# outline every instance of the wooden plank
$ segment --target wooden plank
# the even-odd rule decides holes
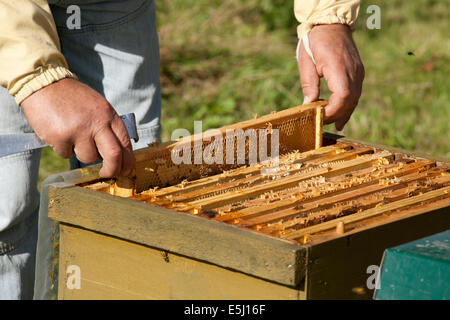
[[[351,160],[363,155],[374,154],[374,152],[373,148],[366,147],[362,147],[360,148],[358,147],[348,151],[342,153],[332,154],[309,161],[308,164],[313,165],[318,165],[326,163],[330,163],[334,162]]]
[[[235,218],[239,218],[246,219],[266,214],[274,210],[283,210],[294,207],[301,204],[302,206],[305,204],[322,200],[335,196],[342,193],[351,192],[362,187],[378,183],[379,179],[391,178],[395,176],[399,177],[404,175],[431,167],[434,163],[430,161],[422,161],[414,163],[408,164],[397,171],[393,171],[383,174],[384,170],[389,169],[389,166],[380,168],[374,172],[377,177],[368,181],[353,185],[349,187],[345,185],[327,193],[309,197],[309,193],[304,197],[297,197],[294,199],[289,198],[258,206],[253,205],[240,210],[237,213],[225,214],[214,219],[224,221],[228,221]],[[360,176],[355,173],[359,171],[355,171],[352,173],[358,177]],[[367,175],[368,171],[363,173]],[[342,176],[335,176],[337,177],[343,177]]]
[[[261,171],[261,166],[259,165],[253,165],[237,168],[231,171],[226,171],[216,175],[203,178],[191,181],[185,181],[177,185],[154,190],[152,189],[142,192],[141,195],[147,195],[153,197],[159,197],[171,195],[176,195],[182,193],[184,194],[191,191],[199,190],[203,190],[203,188],[209,187],[218,183],[223,183],[227,181],[238,179],[251,175],[259,174]],[[323,155],[339,152],[350,149],[350,146],[343,144],[338,144],[335,146],[328,146],[315,150],[307,151],[301,154],[299,159],[294,161],[295,164],[300,164],[317,158]],[[282,155],[280,158],[280,165],[288,161],[289,161],[290,155]]]
[[[257,118],[244,121],[238,123],[225,126],[220,129],[227,129],[231,128],[236,129],[243,128],[264,126],[269,122],[281,122],[294,116],[295,117],[302,113],[306,111],[311,110],[315,111],[318,107],[324,107],[329,103],[326,101],[318,101],[306,104],[271,113]]]
[[[385,176],[395,177],[399,178],[397,182],[390,184],[378,184],[378,179],[364,184],[344,189],[346,192],[335,194],[331,193],[326,196],[319,199],[312,197],[302,202],[300,202],[301,208],[297,209],[285,209],[269,214],[259,216],[243,221],[242,225],[249,227],[258,224],[262,224],[272,222],[279,219],[287,219],[302,213],[310,212],[312,210],[319,210],[325,206],[329,207],[338,202],[353,200],[354,199],[383,191],[397,188],[398,186],[430,177],[427,173],[418,174],[414,173],[402,176],[398,173],[390,174]],[[384,179],[387,177],[379,177]]]
[[[274,191],[284,188],[288,188],[296,185],[301,181],[309,179],[313,177],[320,176],[326,177],[347,172],[371,165],[372,163],[384,158],[391,158],[391,152],[381,152],[376,154],[362,156],[359,158],[347,161],[343,163],[334,164],[330,163],[329,166],[311,170],[310,172],[300,175],[290,176],[280,179],[270,184],[258,185],[242,191],[233,191],[223,195],[219,195],[212,198],[190,202],[186,204],[175,204],[174,206],[177,210],[188,211],[198,208],[206,210],[210,210],[216,207],[250,198],[271,190]]]
[[[226,224],[190,215],[152,206],[148,204],[124,198],[114,196],[78,187],[59,188],[56,184],[49,187],[49,217],[59,221],[153,247],[205,261],[275,282],[294,287],[298,286],[304,277],[304,251],[302,247],[287,241],[242,229]]]
[[[361,221],[358,221],[345,225],[345,232],[342,234],[338,234],[336,230],[330,229],[314,234],[307,236],[307,244],[312,245],[326,241],[328,241],[342,237],[350,236],[353,234],[365,231],[385,224],[389,224],[404,219],[410,219],[418,215],[430,214],[440,209],[450,215],[450,196],[449,198],[432,201],[430,201],[416,205],[390,213],[379,216],[374,216]],[[450,219],[446,222],[450,225]]]
[[[303,195],[311,191],[308,185],[304,186],[300,186],[287,189],[275,193],[278,199],[268,202],[258,198],[248,200],[243,202],[239,208],[236,208],[231,205],[215,208],[215,209],[219,214],[214,217],[214,220],[228,222],[233,219],[243,217],[244,219],[268,213],[273,211],[277,211],[296,206],[303,201],[308,201]],[[345,178],[345,174],[327,178],[327,182],[332,183],[337,183],[336,190],[328,190],[320,195],[314,197],[316,200],[336,192],[342,192],[343,187],[338,184]],[[373,171],[373,167],[368,167],[353,172],[360,178],[379,170]],[[393,166],[392,164],[387,166]]]
[[[131,242],[86,230],[62,224],[60,235],[61,247],[60,254],[59,291],[59,299],[202,299],[304,299],[305,295],[303,291],[270,282],[214,265]],[[80,289],[69,289],[66,284],[69,275],[66,271],[68,266],[78,265],[80,271],[81,283]]]
[[[131,178],[127,177],[119,176],[116,181],[114,185],[114,195],[121,197],[127,197],[125,198],[132,197],[134,194],[135,190],[135,186],[134,182]]]
[[[110,193],[111,189],[112,187],[113,189],[114,181],[115,180],[112,180],[108,181],[102,181],[91,184],[89,184],[83,187],[93,190],[103,192]]]
[[[450,186],[435,190],[419,195],[397,201],[376,207],[376,208],[369,209],[357,214],[348,216],[319,224],[314,226],[308,227],[282,236],[282,238],[294,240],[299,238],[302,236],[326,230],[335,228],[337,223],[342,222],[345,224],[352,223],[378,215],[418,203],[429,200],[441,197],[450,197]]]
[[[308,212],[307,217],[301,217],[288,220],[282,223],[275,223],[270,226],[261,228],[261,232],[270,234],[279,233],[287,234],[293,230],[290,229],[299,229],[298,226],[306,227],[334,219],[351,214],[358,214],[356,211],[366,210],[374,207],[385,201],[387,202],[396,201],[407,198],[411,193],[418,194],[427,192],[450,185],[450,177],[443,181],[445,179],[439,179],[438,186],[434,185],[427,185],[415,187],[408,185],[404,187],[397,185],[390,189],[385,189],[381,192],[357,198],[350,201],[345,201],[334,205],[328,208],[317,208]],[[342,230],[352,228],[352,224],[346,225],[342,222],[338,222],[336,228],[340,225]],[[311,238],[309,234],[307,238]]]
[[[223,194],[230,191],[240,189],[257,184],[261,184],[272,179],[272,175],[264,175],[260,173],[249,176],[241,176],[229,175],[231,181],[214,185],[190,192],[184,192],[178,195],[171,197],[170,200],[174,202],[190,202],[198,200],[199,197],[204,198],[210,196],[209,200],[216,194]],[[294,161],[293,163],[297,164],[299,163],[316,165],[329,162],[353,159],[360,155],[371,153],[373,153],[372,148],[362,148],[354,150],[345,153],[341,153],[320,158],[320,161],[316,159],[301,161]],[[291,169],[283,170],[283,174],[287,174],[292,175],[305,169],[301,167]],[[261,170],[259,167],[258,169],[259,173]]]
[[[379,144],[371,142],[367,142],[336,134],[328,132],[324,132],[323,137],[324,141],[330,143],[347,143],[362,146],[366,146],[371,147],[382,150],[390,151],[397,154],[406,155],[411,157],[415,159],[425,159],[432,160],[436,161],[440,163],[450,163],[450,158],[442,156],[436,156],[429,154],[413,150],[408,150],[396,147]]]
[[[315,149],[318,149],[322,147],[323,126],[324,109],[325,108],[321,106],[316,108],[315,113],[316,117],[315,118],[316,123],[315,128],[316,128],[316,132]]]

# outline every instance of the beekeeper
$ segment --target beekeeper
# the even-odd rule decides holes
[[[100,175],[106,177],[129,174],[134,162],[132,147],[140,147],[159,139],[161,102],[159,78],[159,51],[155,20],[155,8],[153,0],[0,0],[0,135],[35,131],[62,158],[71,158],[71,168],[76,168],[102,157],[103,163]],[[0,299],[22,299],[47,298],[51,284],[48,279],[51,239],[50,222],[42,213],[39,222],[39,246],[37,256],[39,197],[37,186],[41,150],[33,150],[0,158]],[[297,52],[301,81],[305,102],[319,99],[319,78],[324,77],[332,94],[325,112],[325,122],[335,122],[338,129],[342,129],[358,102],[364,75],[363,67],[351,35],[358,13],[360,0],[295,0],[295,15],[299,22],[298,35],[300,40]],[[138,125],[139,145],[130,142],[127,131],[117,114],[135,113]],[[68,7],[77,5],[81,12],[80,29],[68,26]]]

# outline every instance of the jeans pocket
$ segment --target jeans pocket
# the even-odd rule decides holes
[[[57,2],[50,6],[54,18],[58,33],[71,33],[71,34],[96,31],[109,30],[120,26],[136,19],[153,0],[63,0],[57,0]]]

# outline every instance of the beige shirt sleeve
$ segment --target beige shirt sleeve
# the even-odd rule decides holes
[[[59,40],[53,18],[46,0],[0,0],[0,85],[6,88],[19,105],[27,97],[36,91],[54,82],[67,77],[77,77],[69,71],[67,63],[60,50]]]
[[[321,24],[345,24],[349,26],[353,29],[357,19],[361,0],[295,0],[294,5],[294,11],[296,19],[300,22],[300,24],[297,29],[298,38],[300,39],[311,30],[314,25]]]

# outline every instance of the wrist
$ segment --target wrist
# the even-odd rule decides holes
[[[21,101],[20,107],[25,111],[28,109],[33,108],[40,104],[44,101],[54,100],[58,94],[58,92],[63,92],[68,90],[68,88],[72,87],[73,83],[78,83],[78,80],[68,77],[55,81],[50,83],[34,91]]]
[[[335,23],[331,24],[316,24],[311,27],[310,33],[314,32],[314,33],[319,31],[330,32],[340,32],[351,33],[351,29],[349,25],[345,24]]]
[[[61,66],[49,66],[44,68],[40,67],[36,72],[25,77],[16,82],[16,83],[9,91],[10,94],[13,95],[15,100],[18,105],[22,105],[23,102],[30,96],[36,92],[58,81],[65,79],[77,79],[76,75],[66,68]]]

